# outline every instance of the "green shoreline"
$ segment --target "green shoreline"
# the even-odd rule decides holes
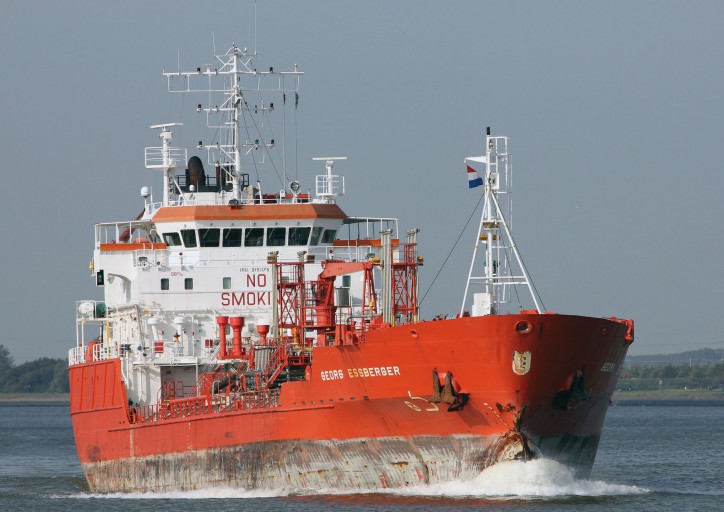
[[[648,390],[626,391],[616,391],[613,396],[613,401],[637,401],[641,400],[648,401],[684,401],[688,400],[695,401],[724,401],[724,390],[687,389],[689,390],[679,389],[670,389],[668,390]]]
[[[0,405],[70,405],[70,393],[0,393]]]
[[[724,401],[724,390],[714,390],[693,389],[689,390],[650,390],[628,391],[616,391],[613,396],[613,402],[636,401]],[[70,405],[70,393],[0,393],[0,405]]]

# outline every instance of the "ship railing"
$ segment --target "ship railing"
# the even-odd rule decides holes
[[[374,257],[380,257],[380,247],[373,245],[367,244],[368,240],[336,240],[333,246],[326,245],[322,246],[299,246],[300,250],[305,248],[308,262],[328,260],[332,259],[346,261],[364,261]],[[158,247],[148,244],[147,248],[132,250],[134,267],[149,268],[159,266],[179,266],[182,262],[189,263],[189,256],[185,256],[183,260],[167,250],[167,246]],[[228,249],[223,257],[212,253],[200,257],[196,256],[196,263],[202,262],[213,266],[226,265],[230,262],[240,263],[249,261],[249,250],[258,249],[260,255],[266,255],[263,247],[253,248],[242,246]],[[395,261],[402,260],[402,251],[394,251]]]
[[[159,243],[160,241],[151,231],[153,227],[150,221],[144,220],[101,223],[95,225],[95,248],[99,249],[101,244],[126,243]]]
[[[212,196],[204,194],[203,196],[196,196],[193,192],[186,195],[169,201],[169,206],[188,206],[197,205],[210,206],[227,205],[229,199],[216,194]],[[154,202],[145,204],[145,211],[147,215],[151,215],[163,206],[163,202]]]
[[[146,217],[152,217],[155,212],[163,206],[163,202],[146,202],[144,208],[144,213]]]
[[[159,391],[158,402],[162,403],[166,401],[196,397],[198,395],[194,395],[195,385],[185,385],[183,381],[171,381],[163,384]]]
[[[88,347],[82,346],[77,346],[79,347],[74,347],[69,350],[68,361],[69,359],[69,367],[77,364],[82,364],[86,362],[86,348]]]
[[[153,341],[153,357],[156,358],[170,357],[172,358],[185,356],[194,354],[187,354],[187,351],[183,344],[177,341],[161,341]]]
[[[366,261],[372,258],[381,258],[381,247],[377,244],[371,243],[375,240],[363,240],[335,240],[333,246],[312,246],[307,249],[307,257],[312,256],[317,261],[333,259],[347,261]],[[392,246],[396,248],[393,252],[393,262],[404,261],[404,252],[398,248],[399,242],[394,240]]]
[[[290,347],[284,343],[280,343],[275,346],[257,347],[255,354],[265,350],[266,361],[263,369],[264,375],[265,385],[270,386],[278,377],[287,365],[288,357],[290,353]]]
[[[307,261],[321,261],[330,259],[335,258],[345,259],[343,252],[338,255],[335,252],[335,248],[331,246],[311,246],[306,249],[307,251]]]
[[[310,246],[307,250],[307,257],[308,261],[311,259],[318,261],[326,260],[359,261],[364,261],[374,256],[378,256],[379,249],[369,245],[364,245],[364,240],[358,245],[348,245],[350,246],[341,245],[340,242],[349,242],[336,240],[334,246]]]
[[[317,175],[315,180],[316,190],[316,197],[322,201],[327,201],[338,196],[343,196],[345,192],[345,181],[344,176],[327,174],[329,175]]]
[[[200,396],[209,394],[209,393],[212,388],[213,382],[217,381],[220,373],[214,371],[208,366],[202,371],[191,392],[191,396]]]
[[[118,358],[130,358],[132,353],[131,344],[129,343],[117,342],[112,344],[94,343],[88,345],[72,347],[69,351],[69,366],[85,363],[103,361]]]
[[[343,227],[340,230],[340,234],[346,233],[346,238],[350,240],[374,240],[379,245],[379,240],[380,232],[390,229],[392,230],[392,238],[396,239],[399,233],[398,226],[398,219],[394,218],[378,217],[347,217],[344,221]]]
[[[94,360],[98,361],[119,358],[123,355],[125,356],[131,353],[130,344],[124,343],[115,343],[111,344],[105,344],[94,346]]]
[[[202,377],[209,374],[216,365],[216,361],[221,348],[219,343],[215,343],[213,339],[204,339],[204,348],[201,348],[201,355],[213,363],[208,363],[200,367],[200,377],[194,385],[194,389],[190,392],[192,396],[199,396],[203,394],[203,390],[207,388],[201,388],[202,382]]]
[[[233,197],[230,193],[221,191],[207,190],[203,189],[196,192],[185,192],[178,197],[169,201],[169,206],[226,206]],[[309,203],[309,194],[283,194],[265,194],[261,197],[241,201],[242,204],[284,204]],[[151,216],[159,209],[163,206],[163,202],[149,202],[144,206],[146,216]],[[205,192],[217,192],[211,194]]]
[[[228,204],[228,199],[215,194],[213,195],[197,195],[194,193],[189,193],[174,200],[170,201],[170,206],[207,206],[224,205]]]
[[[221,394],[213,395],[211,401],[213,412],[218,413],[239,411],[274,407],[278,406],[279,396],[279,389],[264,389],[260,390],[230,392],[227,394]]]
[[[170,400],[151,405],[141,405],[131,406],[129,409],[130,422],[134,423],[151,422],[175,419],[208,414],[212,413],[208,397],[202,396]]]
[[[134,423],[141,423],[165,421],[190,417],[250,410],[262,408],[269,408],[278,406],[279,400],[279,389],[257,391],[235,392],[210,396],[209,395],[168,400],[153,405],[138,405],[129,407],[129,422]]]
[[[145,147],[145,167],[151,169],[158,169],[165,170],[173,168],[180,165],[185,165],[187,161],[187,152],[186,148],[172,147]]]

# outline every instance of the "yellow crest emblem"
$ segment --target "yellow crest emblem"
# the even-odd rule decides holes
[[[531,365],[531,351],[521,352],[515,351],[513,355],[512,368],[514,373],[521,376],[526,374],[530,371]]]

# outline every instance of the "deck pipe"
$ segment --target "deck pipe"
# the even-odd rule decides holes
[[[216,316],[216,322],[219,327],[220,345],[219,358],[224,360],[227,356],[226,333],[226,327],[229,322],[229,317],[225,316]]]
[[[257,331],[260,335],[260,344],[262,345],[266,345],[267,343],[267,336],[269,332],[270,328],[270,326],[266,324],[258,324],[257,327]]]
[[[241,332],[244,325],[244,317],[230,317],[229,320],[231,326],[233,330],[233,357],[240,358],[242,354],[242,339]]]

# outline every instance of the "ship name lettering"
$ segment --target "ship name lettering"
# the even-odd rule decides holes
[[[338,369],[339,370],[330,370],[321,372],[321,377],[323,381],[328,380],[338,380],[344,378],[344,374],[342,370]]]
[[[384,367],[376,367],[354,368],[348,368],[347,370],[349,378],[370,377],[385,377],[389,376],[400,375],[400,370],[398,366],[388,366]]]
[[[267,306],[271,305],[271,291],[245,291],[240,293],[232,292],[223,292],[221,295],[221,302],[222,306]]]

